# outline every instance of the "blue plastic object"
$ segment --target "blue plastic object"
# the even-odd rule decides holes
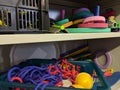
[[[120,80],[120,72],[116,72],[114,73],[113,74],[113,75],[109,77],[106,77],[106,79],[108,82],[110,86],[112,86],[116,83],[118,83],[116,82]]]
[[[95,9],[95,16],[100,16],[100,5],[97,5]]]

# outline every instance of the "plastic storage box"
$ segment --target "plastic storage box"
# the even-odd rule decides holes
[[[79,65],[81,68],[81,73],[82,71],[84,72],[88,72],[86,73],[92,74],[94,69],[98,77],[98,80],[95,80],[94,86],[93,86],[92,90],[111,90],[107,82],[106,83],[106,79],[104,77],[102,72],[101,71],[94,62],[88,61],[68,61],[75,65]],[[35,86],[36,85],[29,84],[25,84],[13,83],[9,82],[6,80],[7,76],[6,72],[5,74],[1,74],[0,77],[0,90],[15,90],[15,88],[20,88],[20,90],[25,90],[23,89],[28,90],[34,90]],[[31,59],[28,61],[27,59],[27,61],[20,64],[20,66],[25,67],[25,66],[34,65],[39,66],[40,64],[44,65],[43,64],[51,63],[55,63],[57,61],[54,59],[50,60],[46,59]],[[57,87],[46,87],[45,90],[89,90],[87,89],[79,89],[73,88]]]
[[[28,31],[47,31],[49,28],[49,17],[48,13],[49,7],[49,3],[48,1],[50,0],[0,0],[0,31]]]
[[[12,30],[16,30],[17,26],[16,28],[16,17],[15,8],[13,7],[5,6],[1,6],[0,4],[0,31],[5,31]]]

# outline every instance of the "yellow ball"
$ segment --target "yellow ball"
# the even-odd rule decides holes
[[[75,88],[80,88],[91,89],[93,86],[93,82],[94,84],[93,79],[90,74],[89,74],[85,72],[82,72],[78,74],[75,81],[76,83],[73,85],[71,85]]]
[[[0,26],[2,26],[2,20],[0,20]]]

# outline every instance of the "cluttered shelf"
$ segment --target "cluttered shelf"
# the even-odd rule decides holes
[[[106,33],[68,33],[52,34],[6,34],[0,35],[0,45],[11,44],[17,44],[28,43],[32,43],[47,42],[62,41],[79,40],[90,39],[94,39],[107,38],[111,38],[120,37],[120,33],[118,32],[110,32]]]

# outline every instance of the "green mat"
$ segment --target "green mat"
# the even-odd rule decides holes
[[[94,32],[98,33],[107,32],[111,32],[111,28],[66,28],[66,31],[69,33],[96,33]]]

